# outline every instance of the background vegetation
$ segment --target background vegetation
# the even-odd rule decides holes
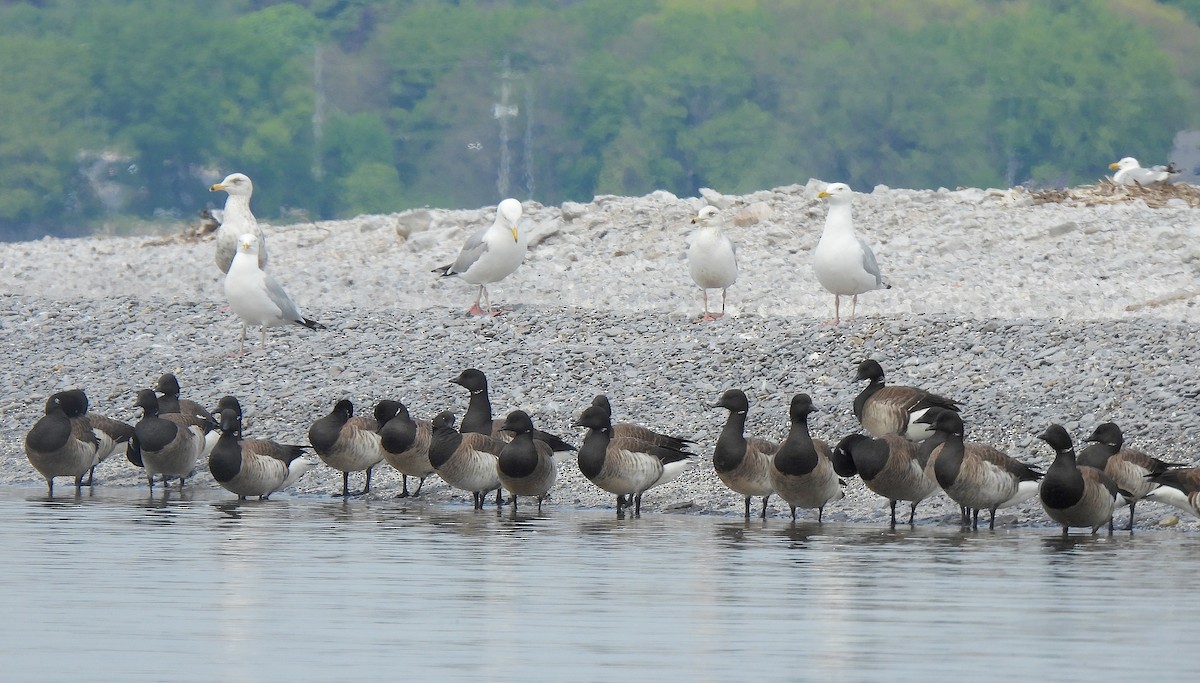
[[[509,195],[553,203],[607,193],[640,195],[659,188],[688,196],[704,185],[733,194],[821,177],[866,189],[878,184],[911,187],[1067,184],[1098,179],[1112,160],[1131,153],[1147,162],[1164,161],[1175,131],[1196,126],[1200,87],[1200,0],[1158,3],[1147,0],[838,0],[477,0],[309,1],[0,0],[0,239],[86,231],[136,220],[192,216],[201,206],[224,202],[206,188],[229,171],[242,170],[255,180],[255,213],[325,218],[421,206],[476,207]]]

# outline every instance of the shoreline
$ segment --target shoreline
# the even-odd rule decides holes
[[[1191,331],[1187,324],[1151,319],[1108,321],[970,320],[946,316],[860,317],[835,329],[816,319],[746,316],[701,326],[666,313],[625,316],[560,308],[514,307],[498,318],[481,320],[438,309],[351,314],[327,333],[272,330],[265,355],[254,344],[246,358],[225,357],[235,349],[237,326],[208,303],[182,304],[120,298],[59,304],[55,312],[34,313],[46,300],[0,296],[0,322],[11,357],[22,344],[39,344],[42,352],[16,372],[8,368],[1,439],[0,485],[34,485],[42,480],[23,456],[22,441],[49,392],[78,385],[88,391],[95,412],[134,423],[133,394],[168,370],[177,373],[185,396],[209,406],[226,393],[238,396],[246,409],[246,434],[306,445],[307,427],[344,396],[365,413],[384,397],[402,400],[416,417],[428,418],[443,409],[464,413],[468,394],[448,381],[468,366],[486,371],[496,417],[519,407],[533,415],[536,425],[578,445],[583,434],[569,425],[597,392],[610,395],[616,421],[634,421],[696,441],[697,464],[677,480],[646,494],[647,514],[683,507],[688,514],[740,515],[741,497],[725,488],[710,469],[712,448],[726,412],[707,408],[725,388],[742,387],[752,399],[747,434],[780,441],[787,428],[786,409],[792,393],[809,392],[819,409],[811,421],[813,436],[834,443],[858,429],[850,405],[863,385],[852,380],[857,361],[867,354],[883,362],[889,382],[924,387],[962,401],[968,439],[986,442],[1036,466],[1047,467],[1053,454],[1034,437],[1051,422],[1062,422],[1079,442],[1100,420],[1120,423],[1128,444],[1168,461],[1191,463],[1200,431],[1193,412],[1197,351],[1177,349]],[[825,508],[829,521],[887,523],[887,505],[854,477],[844,498]],[[590,484],[571,461],[563,466],[548,506],[611,507],[613,497]],[[118,453],[96,469],[101,486],[145,487],[144,476]],[[131,333],[131,324],[95,328],[95,322],[122,316],[148,323],[165,312],[197,329]],[[340,491],[340,473],[322,466],[304,476],[295,490],[303,496]],[[1006,526],[1050,525],[1036,499],[1000,514]],[[1200,521],[1155,503],[1139,507],[1139,528],[1175,516],[1187,530],[1200,529]],[[917,525],[953,520],[954,504],[940,495],[918,507]],[[374,472],[372,500],[397,496],[400,476],[384,463]],[[431,477],[421,497],[431,503],[470,499]],[[123,349],[124,362],[114,365],[110,355],[71,349],[77,339],[89,339],[89,346]],[[188,487],[218,488],[202,462]],[[786,515],[786,508],[772,497],[772,516]],[[48,329],[64,340],[55,344],[41,332]],[[352,488],[361,488],[362,474],[351,474]]]
[[[264,355],[251,332],[247,357],[231,360],[240,327],[226,308],[210,242],[101,237],[0,244],[0,333],[9,362],[0,368],[0,487],[42,481],[23,456],[23,437],[53,390],[85,388],[96,413],[135,422],[134,394],[168,370],[177,374],[185,396],[211,406],[224,394],[238,395],[246,410],[246,435],[304,444],[308,426],[344,397],[365,413],[384,397],[403,401],[416,418],[466,410],[466,392],[448,381],[468,366],[487,373],[497,418],[518,407],[532,414],[537,426],[579,444],[583,434],[569,425],[597,392],[610,395],[616,421],[632,421],[695,440],[700,462],[678,480],[645,495],[649,512],[690,501],[693,514],[740,513],[741,498],[721,485],[711,468],[711,451],[726,414],[707,408],[726,388],[742,388],[752,400],[747,434],[779,441],[787,429],[786,404],[794,393],[809,392],[819,410],[811,419],[813,436],[834,443],[857,429],[850,406],[863,385],[852,380],[858,362],[869,356],[882,363],[888,383],[918,386],[961,401],[968,435],[1043,468],[1053,455],[1036,437],[1050,422],[1062,423],[1079,443],[1099,422],[1119,423],[1129,444],[1164,460],[1191,464],[1200,453],[1200,351],[1192,341],[1200,321],[1200,212],[1184,207],[1148,208],[1143,201],[1097,206],[1028,203],[978,190],[944,191],[879,190],[854,196],[855,229],[871,244],[893,288],[860,296],[857,318],[832,328],[832,297],[817,284],[809,260],[826,216],[814,182],[734,197],[677,198],[665,193],[546,208],[529,201],[521,227],[533,236],[525,265],[488,291],[504,315],[486,320],[464,315],[475,287],[428,271],[453,258],[466,232],[490,221],[493,210],[412,212],[317,224],[266,227],[275,274],[308,316],[331,327],[326,331],[273,328]],[[697,325],[701,295],[688,276],[685,257],[690,215],[707,202],[722,209],[742,272],[729,294],[730,314],[720,321]],[[826,507],[828,520],[886,520],[886,504],[854,479],[845,499]],[[569,464],[562,469],[552,505],[601,507],[613,502]],[[104,486],[146,485],[120,452],[97,469]],[[340,476],[322,465],[301,480],[300,493],[340,490]],[[1050,524],[1036,500],[1015,508],[1017,526]],[[954,512],[940,497],[918,507],[917,523]],[[1175,514],[1174,509],[1147,503],[1138,513],[1146,524]],[[375,473],[382,498],[400,485],[385,465]],[[196,485],[216,486],[202,464]],[[1181,528],[1200,529],[1192,517],[1179,513]],[[435,487],[430,500],[451,499]]]

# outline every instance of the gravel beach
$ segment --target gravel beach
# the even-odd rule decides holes
[[[531,246],[524,266],[488,291],[502,315],[484,320],[465,315],[476,287],[429,271],[453,259],[467,233],[490,222],[495,207],[469,211],[420,210],[351,220],[266,227],[273,273],[307,314],[330,329],[273,328],[264,354],[252,330],[246,356],[234,359],[240,325],[226,306],[211,242],[155,237],[106,237],[0,244],[0,336],[9,360],[0,370],[0,485],[44,486],[23,453],[23,439],[51,392],[76,386],[88,391],[93,411],[135,423],[134,394],[168,370],[178,375],[185,396],[211,406],[224,393],[239,396],[247,413],[246,434],[305,445],[308,426],[344,397],[366,414],[380,398],[401,399],[418,418],[449,408],[462,417],[468,393],[448,381],[468,366],[488,373],[496,416],[518,407],[531,413],[537,426],[579,444],[583,435],[570,423],[597,392],[609,394],[616,420],[634,421],[696,441],[697,465],[678,480],[646,494],[644,513],[741,514],[742,500],[715,479],[710,457],[726,411],[707,407],[727,388],[743,388],[751,399],[747,434],[778,440],[785,435],[789,397],[808,392],[820,410],[810,419],[814,436],[834,443],[857,428],[852,411],[856,364],[868,356],[882,363],[889,383],[916,385],[962,401],[968,439],[986,442],[1040,467],[1048,466],[1053,452],[1035,437],[1051,422],[1061,422],[1079,443],[1100,421],[1118,422],[1129,444],[1165,460],[1191,464],[1200,453],[1200,350],[1193,336],[1200,321],[1200,211],[1182,204],[1150,209],[1141,199],[1107,204],[1036,204],[1022,192],[876,190],[855,196],[855,229],[873,248],[892,289],[860,296],[857,317],[832,327],[833,299],[813,276],[809,257],[823,229],[825,208],[815,196],[824,183],[813,182],[745,195],[680,198],[661,192],[638,198],[598,197],[592,203],[545,207],[527,201],[522,224]],[[685,256],[691,216],[705,203],[719,207],[738,250],[740,273],[723,320],[700,324],[701,294],[689,278]],[[829,520],[886,524],[887,505],[855,479],[825,513]],[[610,507],[614,501],[566,464],[548,506]],[[1200,532],[1198,520],[1153,502],[1138,506],[1138,527],[1168,525]],[[146,486],[141,473],[118,454],[97,468],[97,486]],[[286,495],[326,495],[340,490],[341,474],[322,465]],[[917,508],[917,524],[956,524],[957,507],[940,495]],[[1053,527],[1035,499],[999,515],[1004,525]],[[416,505],[465,504],[471,498],[431,478]],[[399,494],[399,476],[384,463],[376,472],[371,496],[385,501]],[[188,487],[218,487],[202,463]],[[772,515],[786,515],[786,506],[772,499]]]

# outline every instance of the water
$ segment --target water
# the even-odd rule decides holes
[[[49,681],[438,680],[471,676],[524,681],[630,681],[652,676],[663,681],[1020,679],[1033,680],[1179,680],[1191,675],[1192,632],[1200,594],[1188,587],[1199,550],[1193,534],[1165,531],[1063,539],[1050,528],[968,533],[939,526],[889,531],[878,527],[664,514],[619,520],[610,512],[549,507],[543,516],[390,500],[350,501],[308,497],[238,503],[214,491],[149,498],[144,489],[107,489],[49,500],[36,488],[0,488],[0,562],[5,612],[0,629],[0,679]]]

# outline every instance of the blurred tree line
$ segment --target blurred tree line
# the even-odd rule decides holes
[[[1024,0],[391,0],[221,0],[166,2],[155,0],[0,0],[0,238],[79,233],[127,220],[190,217],[200,208],[224,202],[206,187],[230,171],[245,171],[255,182],[254,210],[262,217],[336,217],[422,206],[477,207],[510,195],[554,203],[607,193],[639,195],[658,189],[691,196],[703,185],[734,194],[822,177],[866,190],[877,184],[908,187],[1068,184],[1095,180],[1121,155],[1163,162],[1175,131],[1196,125],[1200,86],[1200,2],[1133,0],[1028,1]]]

